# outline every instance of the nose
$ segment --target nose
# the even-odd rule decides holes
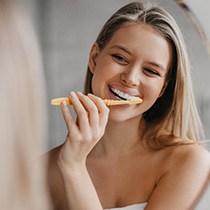
[[[131,87],[135,87],[139,85],[140,83],[140,69],[138,68],[128,68],[130,69],[126,69],[121,75],[121,80],[124,85]]]

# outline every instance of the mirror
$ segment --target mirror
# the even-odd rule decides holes
[[[175,0],[180,7],[185,13],[195,30],[200,37],[200,39],[198,38],[200,47],[202,46],[203,49],[196,47],[197,43],[190,43],[188,47],[192,46],[192,57],[191,62],[195,72],[193,72],[193,83],[196,95],[197,103],[198,107],[204,127],[205,133],[208,140],[210,139],[210,132],[209,128],[210,122],[210,95],[208,90],[210,87],[208,80],[210,73],[210,66],[209,68],[210,60],[210,41],[209,43],[210,35],[210,28],[207,22],[208,21],[208,17],[207,9],[205,14],[205,9],[209,8],[210,4],[208,1],[204,0],[200,2],[196,1]],[[209,151],[210,149],[210,144],[208,141],[206,146]],[[207,66],[202,65],[203,62],[207,64]],[[206,74],[207,78],[204,78]],[[195,56],[195,59],[192,58]],[[193,48],[194,44],[195,48]]]
[[[39,3],[39,0],[36,5],[37,11],[35,19],[37,24],[37,28],[40,36],[43,52],[43,57],[47,82],[48,100],[55,97],[67,95],[70,90],[82,90],[85,76],[89,52],[90,48],[103,24],[114,11],[123,5],[131,1],[126,0],[114,1],[99,1],[95,0],[87,1],[84,0],[76,1],[77,0],[69,1],[62,0],[58,1],[50,1],[46,0]],[[210,78],[210,60],[207,52],[206,45],[201,38],[200,35],[189,17],[177,3],[176,1],[170,0],[152,0],[152,2],[157,2],[169,11],[176,19],[184,35],[193,69],[192,76],[196,100],[204,126],[207,138],[210,138],[210,132],[208,128],[210,124],[210,96],[207,90],[209,86],[207,78]],[[65,138],[66,130],[59,108],[49,107],[49,149],[62,143]]]
[[[206,52],[210,56],[210,45],[209,41],[210,35],[210,28],[208,22],[207,24],[208,18],[207,19],[208,14],[207,9],[208,8],[210,7],[210,3],[206,0],[200,1],[193,1],[175,0],[177,3],[183,10],[188,17],[194,27],[202,40],[207,50],[207,52],[204,51],[206,56]],[[208,92],[209,87],[208,83],[206,83],[207,85],[205,89],[205,87],[203,88],[204,94],[200,95],[200,97],[197,97],[198,103],[198,107],[201,114],[201,117],[204,124],[204,128],[207,134],[207,138],[209,138],[209,128],[208,130],[210,123],[210,98]],[[202,210],[210,208],[209,207],[209,198],[208,200],[210,193],[210,185],[208,185],[208,186],[201,198],[196,207],[196,210],[202,209]],[[201,73],[206,74],[209,79],[210,69],[208,65],[205,71]],[[209,139],[208,139],[206,147],[209,151],[210,149],[210,144]],[[208,63],[210,59],[207,55]],[[209,176],[209,182],[210,180],[210,174]],[[207,78],[206,81],[204,82],[207,82]]]
[[[43,0],[45,1],[25,0],[19,0],[26,9],[34,22],[41,43],[47,86],[48,103],[54,97],[67,95],[70,90],[82,90],[85,76],[89,52],[90,48],[103,24],[114,11],[125,4],[132,1],[127,0],[105,1],[92,0],[88,1],[82,0],[78,1],[74,0],[69,1],[63,0],[57,1]],[[207,23],[208,19],[208,15],[207,10],[210,6],[210,2],[206,0],[199,1],[193,0],[149,0],[161,5],[173,15],[177,21],[184,35],[193,69],[192,71],[193,85],[196,98],[196,101],[203,124],[207,139],[210,139],[210,130],[208,129],[210,125],[210,94],[208,90],[210,87],[208,80],[210,77],[210,57],[207,49],[207,37],[210,37],[210,28]],[[49,106],[49,143],[48,148],[51,148],[62,143],[65,138],[65,126],[59,109]],[[207,30],[209,32],[208,36],[204,34]]]
[[[208,35],[206,32],[206,26],[204,29],[203,26],[205,23],[203,20],[204,24],[202,25],[202,24],[200,20],[199,20],[194,12],[191,8],[192,7],[199,16],[199,17],[203,17],[204,16],[203,12],[201,12],[197,11],[195,2],[190,1],[192,2],[187,1],[187,2],[183,0],[175,0],[180,7],[182,8],[185,13],[189,18],[191,22],[192,23],[199,34],[204,43],[205,44],[209,54],[210,54],[210,45],[208,36],[209,38],[210,36],[210,30]],[[199,2],[199,5],[206,5],[202,3],[204,2]],[[200,8],[203,9],[205,8]]]
[[[91,0],[73,0],[69,1],[65,0],[53,1],[48,0],[38,1],[19,0],[27,10],[33,21],[40,39],[43,57],[47,87],[48,103],[52,97],[66,96],[70,90],[82,90],[87,66],[89,51],[101,27],[110,15],[119,8],[125,4],[131,2],[127,0],[105,1]],[[193,69],[192,71],[193,85],[196,97],[196,101],[203,124],[207,139],[210,139],[210,92],[209,94],[210,85],[209,81],[210,75],[210,58],[208,52],[209,48],[207,37],[210,37],[210,27],[208,23],[210,16],[207,10],[210,6],[210,2],[207,0],[198,1],[194,0],[189,1],[179,0],[149,0],[152,2],[157,2],[172,14],[177,21],[184,35]],[[66,133],[65,125],[59,107],[49,107],[49,143],[47,147],[48,150],[60,144],[64,141]],[[210,147],[208,144],[207,148],[210,152]],[[207,35],[204,34],[208,31]],[[205,208],[199,208],[204,210]]]

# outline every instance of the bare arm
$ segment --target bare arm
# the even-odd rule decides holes
[[[99,98],[91,96],[88,97],[80,93],[76,95],[74,94],[70,96],[72,102],[78,117],[76,123],[70,112],[68,107],[63,104],[62,109],[63,114],[65,119],[68,131],[68,135],[66,140],[61,149],[58,160],[58,164],[62,173],[68,203],[70,210],[103,210],[96,191],[88,173],[86,166],[86,160],[89,153],[95,145],[100,139],[103,135],[108,118],[108,114],[109,110]]]
[[[78,166],[78,169],[74,168],[73,171],[63,170],[62,173],[64,181],[65,189],[70,210],[101,210],[103,209],[95,189],[85,166]]]

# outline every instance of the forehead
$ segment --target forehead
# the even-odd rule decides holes
[[[141,48],[150,46],[149,44],[150,42],[152,46],[154,43],[154,47],[160,47],[165,45],[166,46],[170,45],[166,38],[158,31],[153,27],[150,25],[143,23],[139,22],[141,23],[128,23],[121,26],[113,35],[108,44],[111,44],[115,42],[120,42],[129,44],[131,47],[133,43],[138,49],[139,45]]]

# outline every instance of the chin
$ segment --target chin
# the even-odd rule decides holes
[[[117,111],[119,110],[110,110],[109,116],[109,120],[111,121],[121,123],[119,122],[124,122],[129,120],[133,120],[140,119],[140,115],[136,116],[132,116],[130,112],[129,114],[125,112],[124,112],[121,110]]]

